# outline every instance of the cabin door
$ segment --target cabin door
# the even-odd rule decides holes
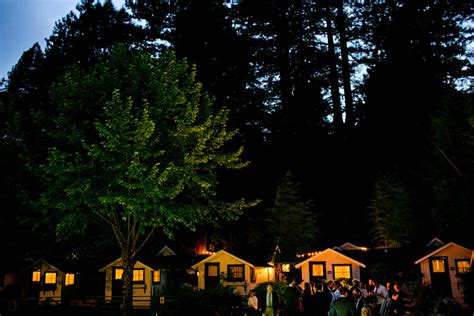
[[[116,268],[114,267],[112,271],[112,301],[115,302],[120,302],[122,297],[123,283],[122,279],[123,273],[123,268]]]
[[[446,257],[431,257],[430,260],[430,269],[431,281],[432,287],[434,292],[441,297],[452,297],[452,293],[450,277],[449,273],[448,258]]]
[[[205,288],[210,288],[216,286],[220,284],[220,267],[219,263],[206,263],[205,266]]]

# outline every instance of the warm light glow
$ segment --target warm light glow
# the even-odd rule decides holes
[[[56,279],[57,275],[56,272],[46,272],[45,275],[45,284],[56,284]]]
[[[284,264],[282,264],[282,272],[290,272],[290,264],[286,263]]]
[[[71,273],[67,273],[65,276],[65,286],[67,286],[74,285],[75,277],[75,275]]]
[[[218,270],[218,266],[216,265],[209,265],[207,269],[207,276],[210,277],[218,277],[219,275]]]
[[[350,274],[351,266],[349,265],[341,265],[337,266],[334,266],[334,278],[337,279],[350,279],[351,277],[351,272]]]
[[[153,282],[156,283],[160,283],[161,281],[161,271],[159,270],[154,270],[153,273]]]
[[[144,270],[142,269],[134,269],[133,272],[133,282],[143,282],[144,280]]]
[[[363,251],[368,251],[368,248],[366,247],[361,247],[359,248]]]
[[[436,273],[444,273],[445,271],[445,265],[444,260],[432,260],[433,272]]]
[[[460,261],[456,261],[456,268],[458,273],[468,273],[470,270],[469,260],[458,260]]]
[[[122,280],[122,278],[124,270],[121,268],[116,268],[115,270],[114,279],[117,280]]]
[[[311,276],[314,277],[324,277],[324,265],[322,264],[317,263],[313,263],[312,266]]]
[[[32,282],[40,282],[40,278],[41,274],[40,271],[33,271],[32,274]]]

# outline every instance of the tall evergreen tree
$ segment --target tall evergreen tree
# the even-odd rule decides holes
[[[383,174],[379,174],[375,182],[374,192],[369,204],[371,223],[372,221],[372,230],[377,246],[388,248],[396,248],[410,243],[413,239],[415,231],[415,218],[411,204],[411,199],[406,188],[403,183],[399,180],[397,175],[393,173],[387,173]]]

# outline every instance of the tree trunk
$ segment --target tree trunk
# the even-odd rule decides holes
[[[132,314],[131,312],[133,308],[133,269],[136,262],[135,256],[131,255],[132,251],[131,249],[123,249],[122,252],[123,274],[122,277],[123,284],[122,291],[122,300],[120,308],[122,315],[127,316]]]
[[[342,70],[342,75],[344,91],[345,109],[346,116],[345,119],[345,125],[349,127],[353,126],[354,122],[354,116],[353,99],[351,87],[350,74],[350,69],[348,57],[347,38],[346,33],[345,12],[344,14],[343,1],[341,0],[337,0],[337,28],[339,35],[339,39],[341,52]]]
[[[329,59],[330,75],[331,95],[333,107],[333,116],[334,127],[337,134],[341,131],[343,122],[342,117],[341,105],[339,89],[339,83],[337,69],[337,61],[333,36],[331,13],[330,7],[328,4],[326,15],[327,30],[328,46],[328,53]]]

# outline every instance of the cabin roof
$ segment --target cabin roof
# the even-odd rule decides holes
[[[329,248],[327,248],[327,249],[297,264],[294,266],[297,268],[301,267],[304,264],[310,261],[312,261],[316,259],[322,258],[328,254],[328,253],[335,254],[342,257],[351,262],[364,268],[367,266],[363,263],[354,259],[351,257],[339,251]],[[353,251],[351,249],[351,255]]]

